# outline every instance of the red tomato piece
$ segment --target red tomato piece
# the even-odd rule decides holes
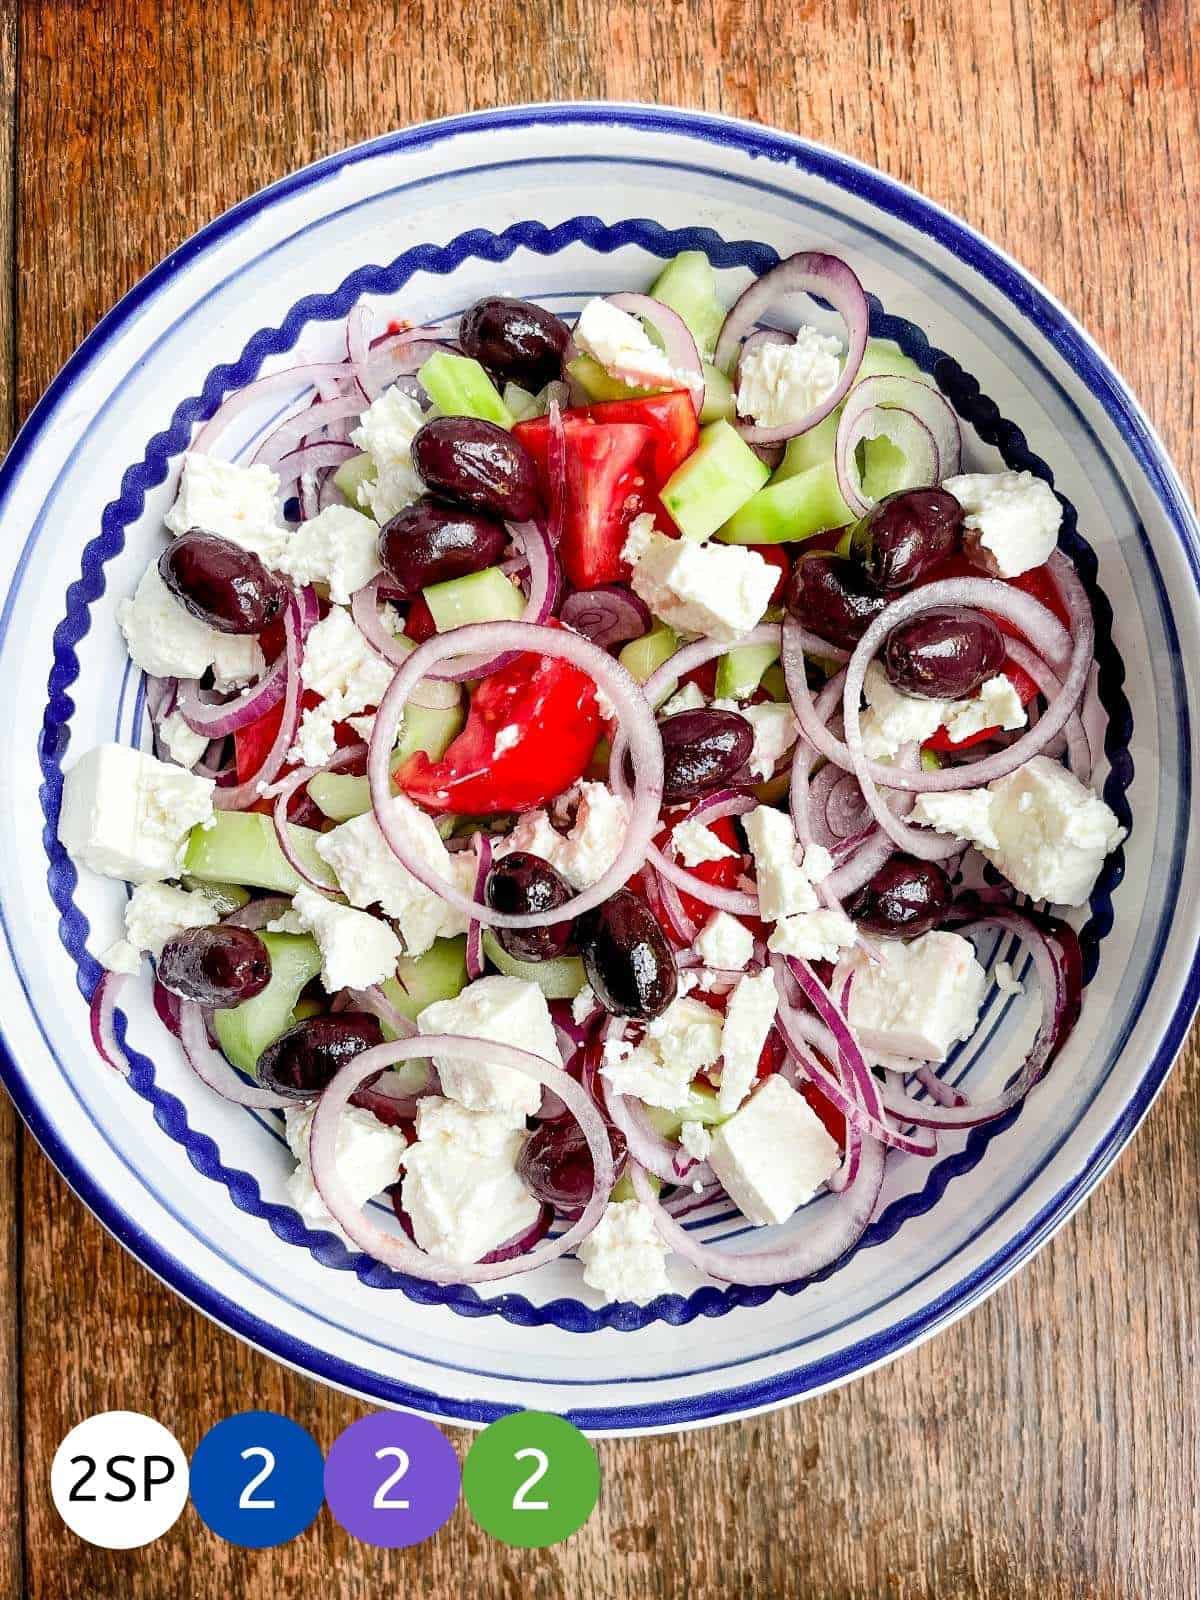
[[[437,633],[436,624],[423,594],[418,594],[409,605],[404,627],[405,635],[420,644]]]
[[[439,761],[432,762],[424,752],[416,752],[397,773],[400,789],[428,810],[476,815],[524,811],[544,804],[577,782],[587,769],[603,729],[591,679],[565,660],[524,654],[477,685],[471,699],[466,724]],[[507,728],[516,728],[518,737],[497,755],[496,736]]]

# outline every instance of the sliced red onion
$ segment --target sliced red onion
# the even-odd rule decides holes
[[[698,416],[703,406],[706,388],[700,354],[692,333],[676,311],[650,296],[638,293],[625,292],[606,296],[609,304],[650,324],[661,337],[666,357],[672,366],[681,386],[688,390]],[[637,384],[647,383],[651,386],[659,386],[661,381],[654,376],[648,379],[633,366],[623,368],[612,366],[610,371]]]
[[[351,309],[346,321],[346,346],[347,360],[357,386],[368,403],[376,397],[378,389],[366,370],[370,353],[370,331],[373,321],[373,313],[369,306],[360,303]]]
[[[401,1038],[414,1037],[417,1031],[415,1023],[398,1011],[388,999],[380,986],[376,985],[363,989],[349,989],[343,992],[349,997],[349,1008],[365,1011],[375,1016]],[[384,1074],[385,1078],[395,1074]]]
[[[644,1108],[639,1101],[614,1091],[601,1076],[602,1091],[610,1119],[625,1137],[629,1157],[667,1183],[677,1184],[682,1177],[676,1165],[680,1147],[660,1135],[646,1117]]]
[[[302,685],[300,666],[302,643],[301,603],[290,594],[284,609],[284,627],[285,633],[283,714],[278,732],[271,748],[258,771],[243,783],[214,790],[214,805],[221,810],[247,810],[260,796],[262,788],[275,780],[293,743],[298,728]]]
[[[649,631],[652,621],[649,609],[641,599],[624,585],[608,585],[572,592],[562,606],[560,617],[564,623],[605,649],[642,637]]]
[[[257,684],[245,693],[224,701],[208,701],[202,698],[203,693],[197,680],[189,679],[182,682],[179,689],[178,708],[183,719],[193,731],[207,735],[210,739],[223,738],[261,718],[283,698],[287,684],[288,666],[286,653],[278,658]]]
[[[362,395],[356,385],[352,392],[312,404],[285,419],[259,444],[252,459],[252,464],[266,464],[274,467],[283,459],[330,424],[360,416],[364,408]]]
[[[348,381],[350,374],[344,362],[327,363],[304,363],[266,375],[233,391],[224,399],[212,418],[202,426],[189,446],[191,453],[211,453],[213,445],[239,415],[258,401],[285,390],[302,390],[315,387],[321,394],[336,395],[339,385]]]
[[[180,1030],[179,1037],[188,1064],[199,1079],[208,1087],[228,1101],[254,1109],[273,1110],[295,1105],[294,1099],[271,1093],[251,1083],[236,1070],[221,1052],[210,1043],[202,1009],[195,1001],[182,1000],[179,1007]]]
[[[380,393],[399,379],[404,379],[416,374],[429,357],[440,352],[457,352],[458,345],[435,329],[425,327],[407,329],[395,335],[386,335],[373,343],[368,362],[362,376],[366,386]]]
[[[958,472],[961,461],[961,430],[956,414],[940,391],[927,382],[894,374],[880,374],[863,379],[848,397],[838,424],[835,446],[835,464],[840,491],[850,510],[861,517],[874,503],[866,497],[857,463],[857,446],[870,437],[886,436],[904,454],[910,465],[911,487],[931,486]]]
[[[1050,705],[1061,694],[1063,686],[1061,680],[1034,651],[1020,641],[1008,638],[1005,643],[1009,659],[1023,670]],[[1073,710],[1065,722],[1063,730],[1070,768],[1074,774],[1085,786],[1090,785],[1094,762],[1090,740],[1079,712]]]
[[[480,830],[475,836],[474,843],[477,859],[477,867],[473,892],[476,904],[484,903],[486,882],[491,867],[493,854],[491,838]],[[482,948],[482,928],[477,918],[472,918],[468,926],[465,957],[468,979],[475,980],[484,974],[484,960]]]
[[[293,449],[274,465],[280,480],[281,493],[307,475],[314,475],[327,469],[336,468],[357,454],[355,448],[346,441],[326,441]]]
[[[524,622],[469,624],[422,642],[398,671],[380,704],[371,737],[367,772],[375,818],[396,857],[423,884],[459,912],[492,927],[532,928],[569,920],[603,902],[642,865],[658,822],[663,782],[662,743],[654,717],[639,686],[618,662],[587,640],[565,629],[540,628]],[[464,895],[457,885],[434,872],[392,820],[390,758],[404,709],[413,689],[438,662],[480,651],[540,655],[567,661],[589,675],[614,708],[621,735],[627,740],[635,775],[630,821],[617,858],[597,882],[560,907],[539,914],[503,914]]]
[[[389,574],[381,573],[351,596],[351,611],[353,619],[372,650],[391,665],[398,668],[405,661],[414,647],[411,640],[398,638],[385,626],[379,607],[380,602],[392,598],[402,598]],[[456,682],[429,678],[412,695],[410,703],[426,709],[449,710],[457,707],[461,699],[461,691]]]
[[[281,781],[265,787],[262,792],[262,798],[274,798],[272,820],[277,842],[284,858],[304,883],[326,895],[340,895],[338,882],[314,878],[292,844],[288,820],[289,805],[294,795],[319,773],[334,773],[362,758],[366,752],[366,744],[359,742],[340,750],[327,762],[319,766],[298,768]]]
[[[152,998],[156,1014],[171,1034],[178,1039],[180,1031],[179,1009],[181,1002],[181,998],[168,989],[155,977],[152,993]]]
[[[728,313],[717,344],[714,363],[723,372],[732,372],[744,338],[780,300],[801,295],[819,297],[831,304],[844,321],[847,337],[847,351],[840,379],[814,409],[798,421],[775,427],[760,427],[744,421],[738,423],[739,432],[748,443],[772,444],[806,432],[830,414],[842,402],[858,374],[869,333],[870,311],[861,282],[851,268],[839,258],[822,252],[803,252],[788,257],[749,286]]]
[[[674,884],[660,874],[656,873],[656,888],[662,903],[663,912],[676,937],[689,947],[693,944],[699,931],[684,907],[678,891]]]
[[[103,1062],[121,1075],[128,1077],[130,1069],[127,1058],[116,1037],[115,1028],[115,1011],[117,999],[127,980],[129,974],[103,971],[93,991],[90,1006],[90,1030],[93,1043]]]
[[[377,1046],[353,1058],[340,1069],[319,1099],[310,1134],[310,1159],[314,1183],[328,1211],[349,1238],[372,1258],[424,1281],[447,1283],[477,1283],[508,1276],[516,1270],[535,1270],[576,1247],[591,1232],[603,1214],[615,1178],[611,1147],[604,1121],[586,1093],[561,1067],[510,1045],[457,1035],[434,1035]],[[426,1054],[466,1059],[485,1067],[511,1070],[551,1088],[563,1099],[584,1135],[593,1163],[593,1190],[580,1218],[557,1239],[544,1242],[515,1261],[463,1264],[437,1259],[378,1227],[354,1202],[337,1167],[337,1134],[340,1118],[356,1088],[381,1069]]]
[[[547,530],[537,522],[507,523],[510,535],[524,553],[529,572],[526,606],[518,625],[543,626],[552,616],[562,588],[561,570]],[[508,651],[493,657],[464,657],[456,667],[432,671],[429,676],[434,682],[444,680],[456,683],[486,677],[510,664],[519,652]]]

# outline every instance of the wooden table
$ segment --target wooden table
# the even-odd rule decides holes
[[[558,1549],[522,1554],[489,1542],[461,1508],[433,1543],[393,1557],[350,1543],[324,1511],[308,1534],[272,1553],[241,1553],[210,1536],[190,1509],[158,1545],[124,1556],[85,1547],[62,1527],[47,1495],[49,1460],[67,1428],[94,1411],[127,1406],[162,1417],[189,1449],[213,1421],[254,1403],[290,1413],[326,1445],[364,1408],[273,1365],[190,1311],[106,1236],[0,1104],[0,1590],[15,1597],[372,1596],[378,1594],[561,1596],[1062,1597],[1195,1597],[1200,1590],[1196,1366],[1200,1120],[1194,1043],[1132,1148],[1091,1202],[1026,1271],[950,1332],[850,1388],[756,1422],[676,1438],[601,1444],[605,1489],[592,1524]],[[231,203],[304,162],[399,125],[472,107],[551,98],[612,97],[701,106],[792,128],[874,163],[980,226],[1072,307],[1128,376],[1194,489],[1200,464],[1196,408],[1200,49],[1186,0],[840,0],[412,0],[1,0],[0,236],[8,258],[0,357],[1,424],[15,427],[95,320],[158,259]]]

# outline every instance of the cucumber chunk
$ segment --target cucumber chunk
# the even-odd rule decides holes
[[[659,496],[685,538],[702,541],[728,521],[734,513],[764,486],[771,473],[727,421],[719,420],[703,427],[696,450],[672,473]]]
[[[520,591],[498,567],[490,567],[467,575],[428,586],[422,592],[439,632],[446,632],[465,624],[519,619],[525,611],[525,601]]]
[[[334,484],[349,504],[356,509],[361,507],[357,491],[364,482],[374,481],[377,474],[374,461],[369,454],[361,454],[349,458],[338,467],[333,476]]]
[[[739,646],[730,650],[718,661],[715,680],[715,697],[721,699],[747,699],[757,690],[765,672],[780,657],[780,648],[777,644]]]
[[[750,498],[719,528],[716,537],[724,542],[734,544],[767,544],[801,540],[827,529],[841,526],[855,520],[841,495],[831,457],[826,463],[810,467],[781,480],[774,479]]]
[[[663,391],[659,389],[634,386],[627,384],[621,379],[610,375],[602,365],[590,356],[580,355],[567,363],[567,371],[583,391],[589,401],[602,402],[643,398]]]
[[[928,382],[927,377],[913,360],[906,355],[894,341],[871,338],[867,341],[862,361],[855,382],[859,382],[868,377],[879,375],[897,375]]]
[[[704,362],[705,396],[699,419],[702,425],[721,420],[733,421],[736,415],[734,391],[729,378],[708,362]]]
[[[764,673],[761,682],[761,686],[769,696],[771,700],[777,703],[790,703],[790,697],[786,684],[785,677],[781,667],[777,665],[771,665]]]
[[[443,415],[473,417],[492,422],[510,430],[513,425],[513,416],[481,364],[474,359],[445,351],[438,351],[424,362],[417,374],[419,382]]]
[[[623,1175],[615,1184],[611,1192],[610,1200],[614,1203],[638,1199],[629,1175]],[[646,1179],[653,1192],[657,1195],[662,1191],[662,1180],[652,1173],[646,1173]]]
[[[451,742],[461,729],[465,720],[462,706],[443,710],[422,707],[410,704],[404,709],[398,741],[391,759],[393,775],[413,753],[422,751],[435,761],[441,758]],[[371,809],[368,780],[365,775],[353,776],[335,773],[321,773],[310,779],[307,792],[324,814],[335,822],[346,821]]]
[[[650,1106],[645,1107],[645,1116],[664,1138],[677,1138],[683,1123],[687,1121],[696,1121],[708,1126],[714,1126],[727,1119],[719,1109],[717,1097],[712,1090],[693,1084],[689,1088],[687,1105],[671,1110]]]
[[[197,825],[190,832],[182,870],[187,876],[208,882],[229,883],[293,894],[301,887],[301,881],[280,850],[271,817],[255,812],[217,811],[209,826]],[[316,831],[289,823],[291,843],[306,869],[315,877],[329,881],[330,869],[315,852]]]
[[[679,638],[666,623],[658,622],[648,634],[626,644],[619,653],[618,660],[640,684],[645,682],[679,649]]]
[[[578,957],[564,956],[537,962],[527,962],[514,957],[504,950],[492,930],[484,929],[482,936],[483,951],[487,958],[502,974],[532,982],[538,986],[548,1000],[572,1000],[584,986],[586,979],[582,960]]]
[[[837,427],[840,414],[840,408],[808,431],[789,440],[786,445],[783,459],[772,476],[772,484],[794,477],[816,466],[833,466]]]
[[[222,918],[247,904],[251,898],[248,891],[236,884],[219,884],[202,881],[184,874],[181,878],[181,886],[186,890],[200,891],[212,903],[218,915]]]
[[[321,971],[322,959],[317,943],[309,936],[262,933],[261,937],[271,956],[272,975],[267,987],[256,996],[232,1008],[214,1012],[213,1025],[220,1047],[235,1067],[252,1076],[262,1051],[291,1025],[302,990]]]
[[[718,299],[715,271],[702,251],[683,251],[666,265],[649,290],[649,295],[677,312],[692,334],[703,358],[710,359],[715,348],[727,312]]]
[[[514,382],[508,381],[503,391],[503,402],[516,422],[530,420],[541,415],[543,408],[537,396]]]
[[[467,985],[466,950],[466,935],[439,939],[420,957],[401,957],[398,962],[396,976],[385,980],[381,987],[389,1002],[405,1017],[413,1021],[420,1011],[433,1002],[455,997]]]

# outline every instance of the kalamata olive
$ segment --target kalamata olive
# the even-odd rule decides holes
[[[268,948],[256,932],[236,926],[213,925],[187,929],[166,941],[156,965],[158,981],[170,991],[209,1007],[226,1009],[261,994],[271,979],[272,965]]]
[[[433,419],[422,426],[412,440],[411,456],[418,475],[432,491],[475,510],[504,520],[523,521],[534,515],[540,504],[536,467],[528,451],[507,430],[493,423],[470,417],[450,416]]]
[[[694,798],[726,782],[745,765],[751,754],[753,743],[753,728],[746,718],[728,710],[705,708],[680,712],[665,718],[659,723],[664,759],[664,799],[673,802]]]
[[[893,629],[885,643],[882,660],[887,677],[894,687],[908,694],[933,699],[957,700],[974,695],[984,681],[999,672],[1007,655],[1002,635],[994,621],[984,613],[960,608],[945,607],[928,610]]]
[[[561,1213],[577,1214],[583,1210],[592,1193],[594,1178],[594,1163],[583,1132],[573,1118],[565,1117],[538,1126],[524,1143],[517,1164],[517,1172],[532,1195],[542,1203],[548,1203]],[[606,1124],[613,1155],[616,1177],[620,1177],[626,1164],[627,1150],[624,1134],[612,1124]]]
[[[825,640],[846,649],[852,649],[887,602],[885,597],[866,575],[858,564],[848,558],[822,553],[801,556],[795,565],[784,596],[786,608],[804,627]]]
[[[313,1016],[294,1024],[264,1050],[257,1063],[257,1075],[263,1086],[279,1094],[300,1100],[314,1098],[323,1091],[339,1069],[362,1052],[384,1041],[378,1019],[367,1013],[347,1011],[334,1015]]]
[[[622,888],[594,911],[577,920],[576,927],[587,978],[601,1004],[611,1013],[651,1019],[665,1011],[677,994],[677,974],[674,959],[665,937],[649,906],[633,892]]]
[[[545,913],[565,904],[574,897],[575,891],[550,863],[530,852],[512,851],[491,866],[485,885],[485,901],[492,909],[516,915]],[[504,949],[520,961],[541,961],[574,952],[573,923],[569,919],[545,926],[527,929],[497,929],[497,938]]]
[[[952,898],[950,880],[940,865],[899,853],[884,864],[847,906],[848,913],[864,931],[875,934],[913,936],[926,932],[941,921]]]
[[[568,328],[560,319],[536,304],[514,298],[490,297],[479,301],[466,312],[460,321],[459,338],[463,351],[500,377],[511,380],[535,392],[561,374],[561,363],[569,338]]]
[[[509,536],[500,524],[487,517],[427,495],[404,508],[381,529],[378,546],[380,560],[408,599],[416,596],[427,585],[462,576],[496,564],[507,545]]]
[[[851,554],[874,584],[890,594],[910,588],[959,548],[963,524],[963,509],[953,495],[940,488],[904,490],[885,497],[856,524],[851,534]]]
[[[174,539],[161,555],[158,565],[163,582],[190,613],[220,632],[238,635],[259,634],[278,615],[284,603],[285,591],[281,581],[267,569],[257,555],[228,540],[200,530],[191,530]]]

